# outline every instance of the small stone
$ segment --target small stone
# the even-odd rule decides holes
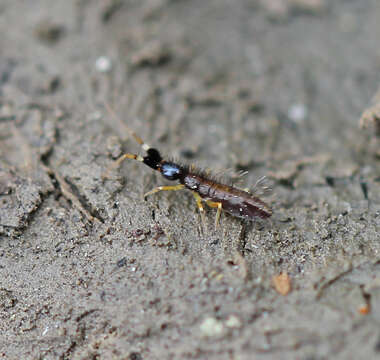
[[[308,114],[308,112],[307,108],[304,104],[298,103],[291,105],[288,111],[288,118],[296,123],[302,123],[306,118]]]
[[[214,318],[209,317],[205,319],[200,326],[200,329],[202,336],[207,337],[217,337],[222,335],[224,330],[224,327],[222,322]]]
[[[109,57],[103,56],[101,56],[96,59],[95,66],[96,70],[102,73],[104,73],[109,72],[112,68],[112,63]]]
[[[291,280],[289,276],[286,272],[280,274],[273,277],[272,280],[273,285],[276,291],[280,294],[284,296],[288,294],[291,290]]]
[[[53,22],[49,20],[43,20],[45,21],[41,21],[36,27],[35,30],[35,34],[38,39],[45,43],[53,45],[59,41],[64,33],[65,30],[63,26],[59,24]]]
[[[225,323],[226,326],[230,328],[240,328],[242,325],[241,320],[236,316],[232,315],[228,317]]]

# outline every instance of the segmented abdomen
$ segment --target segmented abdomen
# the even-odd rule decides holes
[[[203,199],[222,204],[222,209],[234,216],[250,220],[254,220],[258,217],[263,218],[269,218],[272,214],[272,210],[267,204],[260,199],[245,191],[226,185],[221,184],[211,180],[195,175],[189,175],[184,178],[184,185],[193,191],[196,191]]]
[[[213,195],[210,200],[214,202],[221,202],[223,210],[235,216],[250,220],[254,220],[256,217],[267,218],[272,215],[272,211],[268,205],[260,199],[242,190],[228,186],[219,184],[212,187],[211,194]]]

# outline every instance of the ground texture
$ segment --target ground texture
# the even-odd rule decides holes
[[[7,359],[314,359],[368,359],[380,357],[380,93],[379,2],[375,0],[351,1],[293,0],[131,1],[43,0],[27,1],[1,0],[0,11],[0,357]],[[219,228],[214,229],[215,209],[207,210],[208,228],[204,232],[193,197],[186,191],[160,193],[144,200],[143,193],[166,182],[144,165],[129,160],[116,169],[109,168],[124,151],[141,151],[128,135],[127,125],[167,155],[232,175],[247,170],[238,187],[251,187],[265,174],[272,184],[273,192],[267,199],[275,211],[271,221],[244,222],[224,214]],[[111,116],[104,104],[108,104],[119,118]]]

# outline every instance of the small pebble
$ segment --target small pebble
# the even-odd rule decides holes
[[[96,70],[102,73],[104,73],[109,72],[112,68],[112,64],[111,59],[105,56],[101,56],[96,60],[95,64]]]
[[[205,319],[200,326],[200,330],[202,335],[205,337],[216,337],[222,335],[224,328],[222,322],[214,318],[209,318]]]
[[[230,328],[240,328],[242,326],[241,321],[237,316],[232,315],[230,316],[229,316],[225,323],[226,326]]]
[[[288,115],[289,119],[297,123],[299,123],[303,122],[306,118],[308,114],[308,111],[306,105],[298,103],[299,104],[292,104],[289,109],[288,111]]]

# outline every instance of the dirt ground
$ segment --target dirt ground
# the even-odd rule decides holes
[[[1,0],[0,11],[0,359],[296,359],[300,360],[380,358],[380,92],[380,31],[380,4],[378,0],[347,1],[299,0],[182,1],[160,0],[101,1]],[[265,174],[274,191],[264,198],[274,209],[271,221],[246,222],[224,214],[219,227],[214,229],[215,209],[207,209],[207,230],[203,229],[193,196],[189,191],[165,192],[143,199],[144,192],[167,182],[141,163],[128,160],[115,170],[111,164],[124,152],[142,152],[128,134],[127,125],[166,155],[234,176],[241,171],[249,171],[236,186],[251,187]],[[112,116],[106,104],[118,115]]]

